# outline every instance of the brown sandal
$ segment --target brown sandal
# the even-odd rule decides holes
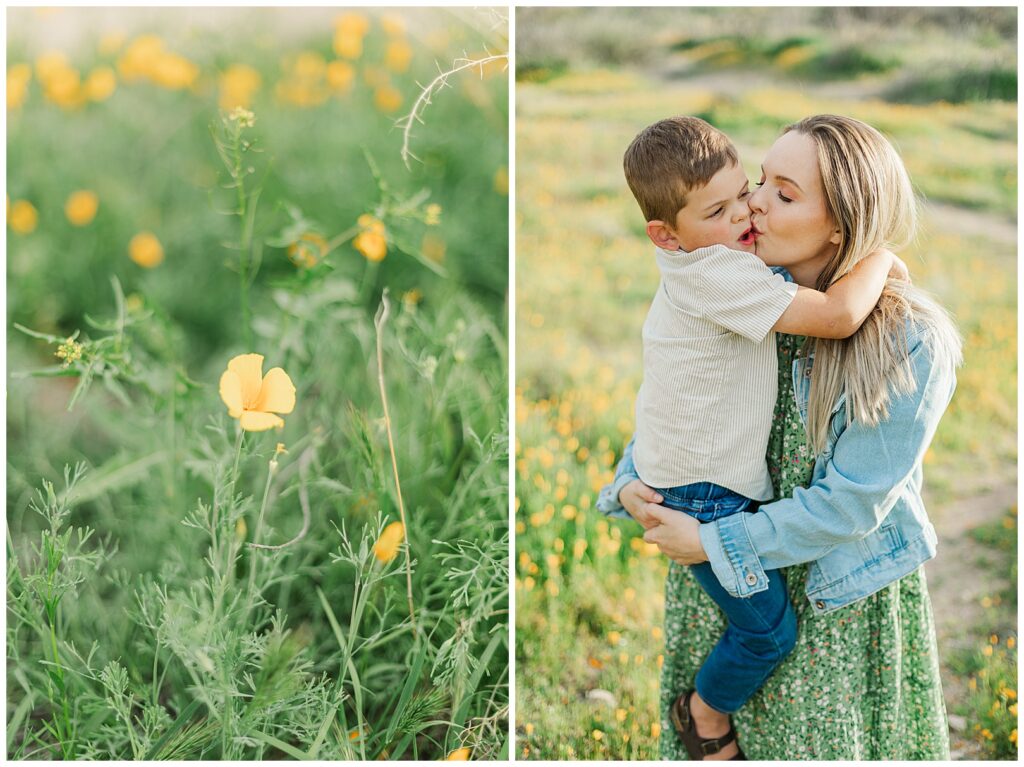
[[[727,745],[736,740],[737,734],[731,722],[729,732],[718,738],[707,739],[699,737],[694,723],[690,714],[690,700],[694,692],[690,690],[679,696],[670,710],[670,717],[674,727],[682,740],[689,756],[694,760],[703,761],[705,757],[719,752]],[[747,760],[742,750],[737,745],[738,753],[729,760]]]

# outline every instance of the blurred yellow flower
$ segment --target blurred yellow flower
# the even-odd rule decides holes
[[[652,739],[656,739],[660,737],[661,732],[661,728],[660,723],[656,722],[651,724],[651,735]]]
[[[470,759],[471,749],[466,747],[463,747],[455,750],[448,754],[446,758],[447,761],[465,761]]]
[[[607,637],[609,643],[613,646],[617,646],[621,640],[621,634],[617,631],[613,630],[608,632]]]
[[[106,56],[110,56],[118,52],[124,44],[125,38],[125,34],[121,32],[112,32],[103,35],[99,40],[98,49],[101,55]]]
[[[44,67],[45,75],[40,73],[39,79],[43,86],[43,94],[46,99],[65,108],[71,108],[79,106],[84,103],[85,95],[81,87],[81,77],[78,70],[65,64],[55,64],[51,66]]]
[[[1018,739],[1018,732],[1015,727],[1009,735],[1009,740],[1012,744],[1017,745]]]
[[[31,81],[32,73],[31,67],[25,63],[20,63],[9,66],[7,72],[7,109],[16,109],[23,104],[27,96],[29,82]]]
[[[85,97],[94,102],[104,101],[112,95],[116,88],[116,75],[111,67],[99,67],[92,70],[87,77],[83,87]]]
[[[424,220],[426,225],[431,226],[435,226],[439,224],[442,211],[440,204],[432,203],[426,206],[424,210],[425,214]]]
[[[604,735],[602,731],[598,729],[594,729],[591,734],[593,739],[597,741],[601,741]]]
[[[331,89],[337,92],[342,93],[348,92],[353,86],[355,79],[355,70],[352,65],[344,61],[337,60],[331,62],[327,65],[326,74],[327,82]]]
[[[363,49],[361,36],[339,32],[336,32],[332,47],[335,54],[340,57],[352,60],[358,59],[362,54]]]
[[[33,232],[36,228],[38,221],[38,214],[34,206],[29,202],[25,200],[18,200],[11,205],[8,214],[8,223],[10,227],[15,233],[24,235]]]
[[[69,66],[67,58],[65,54],[61,52],[52,50],[43,53],[35,59],[36,76],[41,80],[45,80],[62,70],[66,70]]]
[[[413,48],[403,39],[397,39],[389,42],[386,49],[385,62],[387,67],[397,73],[405,73],[409,68],[413,53]]]
[[[144,231],[135,235],[129,243],[129,255],[132,261],[144,268],[154,268],[164,261],[164,250],[158,238],[150,232]]]
[[[375,262],[382,261],[386,254],[386,239],[384,225],[380,220],[369,214],[363,214],[358,218],[357,222],[362,231],[354,238],[353,245],[368,261]]]
[[[65,214],[69,222],[76,226],[85,226],[92,222],[97,212],[99,203],[96,193],[90,190],[79,190],[72,193],[68,198],[65,205]]]
[[[380,562],[387,563],[394,559],[404,538],[404,527],[401,522],[396,521],[389,524],[383,531],[373,547],[373,553]]]
[[[149,76],[159,59],[163,54],[163,41],[157,35],[143,35],[131,41],[128,46],[117,60],[117,68],[122,78],[129,82]]]
[[[345,13],[335,19],[335,32],[333,42],[333,49],[335,54],[343,58],[354,60],[359,58],[363,51],[363,38],[369,29],[370,24],[369,20],[365,15],[357,13]]]
[[[533,734],[535,728],[533,724],[529,722],[525,724],[524,730],[526,735],[529,736]]]
[[[396,13],[385,13],[380,16],[379,21],[384,32],[390,36],[395,37],[404,35],[406,31],[406,23],[404,18],[400,15]]]
[[[287,252],[289,258],[296,267],[308,269],[316,265],[326,252],[328,245],[327,241],[319,234],[310,232],[300,236],[299,240],[289,245]]]
[[[431,232],[427,232],[423,237],[421,244],[421,250],[424,257],[433,262],[439,264],[444,263],[446,252],[446,244],[443,238]]]
[[[230,416],[239,420],[240,427],[246,431],[264,431],[271,428],[284,426],[284,420],[277,415],[291,413],[295,405],[295,388],[289,376],[279,367],[273,368],[263,377],[262,372],[263,355],[251,353],[236,356],[228,364],[228,369],[222,374],[219,384],[220,397],[227,407]]]
[[[300,78],[314,80],[321,78],[324,74],[326,69],[326,63],[323,57],[319,53],[306,51],[300,53],[295,59],[292,70],[295,75]]]
[[[199,70],[198,66],[184,57],[173,53],[166,53],[157,59],[153,68],[150,73],[150,79],[158,85],[171,90],[179,90],[191,87],[198,80]]]
[[[334,23],[336,31],[361,37],[367,33],[370,27],[370,22],[368,17],[362,13],[349,13],[342,14],[335,18]]]
[[[363,78],[368,86],[372,88],[381,88],[390,85],[390,76],[388,72],[385,68],[376,66],[365,66],[363,70]]]
[[[494,187],[495,191],[504,196],[507,196],[509,192],[509,179],[507,167],[503,165],[499,167],[494,176]]]
[[[242,64],[234,64],[220,74],[218,79],[219,91],[219,105],[222,110],[227,111],[236,107],[248,108],[252,106],[252,101],[262,82],[259,72],[250,66]]]
[[[374,94],[374,104],[381,112],[390,113],[399,109],[402,103],[402,98],[401,94],[397,89],[390,85],[384,85],[376,90]]]

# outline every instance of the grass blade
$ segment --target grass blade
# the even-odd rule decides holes
[[[192,701],[178,717],[167,731],[150,749],[144,757],[146,761],[153,760],[155,756],[175,733],[188,723],[189,719],[202,704],[201,700],[196,699]]]

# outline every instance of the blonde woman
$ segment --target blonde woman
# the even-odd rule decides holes
[[[922,564],[936,554],[936,537],[921,500],[922,460],[955,387],[954,369],[960,362],[960,338],[947,314],[932,299],[906,282],[890,280],[873,314],[853,337],[841,341],[778,336],[779,392],[767,459],[778,500],[752,512],[705,524],[653,504],[654,493],[637,479],[629,452],[622,459],[611,494],[629,512],[655,515],[662,523],[644,535],[673,560],[666,588],[666,649],[662,677],[662,759],[687,759],[686,752],[672,725],[672,710],[721,632],[722,618],[684,566],[708,562],[726,592],[743,596],[764,587],[765,571],[784,567],[800,631],[795,650],[733,720],[748,759],[949,759],[949,744],[932,615]],[[820,114],[789,126],[767,154],[758,190],[748,200],[757,234],[757,253],[768,265],[784,267],[797,284],[824,290],[876,247],[901,248],[913,234],[916,202],[904,166],[891,144],[872,127],[851,118]],[[729,717],[714,710],[690,711],[697,736],[711,741],[729,731]],[[735,758],[735,744],[717,750],[709,746],[707,760]]]

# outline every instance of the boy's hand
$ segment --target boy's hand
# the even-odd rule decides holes
[[[892,253],[892,265],[888,276],[891,278],[907,282],[911,282],[911,279],[908,267],[899,257]]]
[[[619,501],[632,517],[648,530],[659,525],[660,521],[647,510],[648,505],[658,506],[664,498],[654,490],[645,484],[641,480],[637,479],[624,486],[619,494]]]

